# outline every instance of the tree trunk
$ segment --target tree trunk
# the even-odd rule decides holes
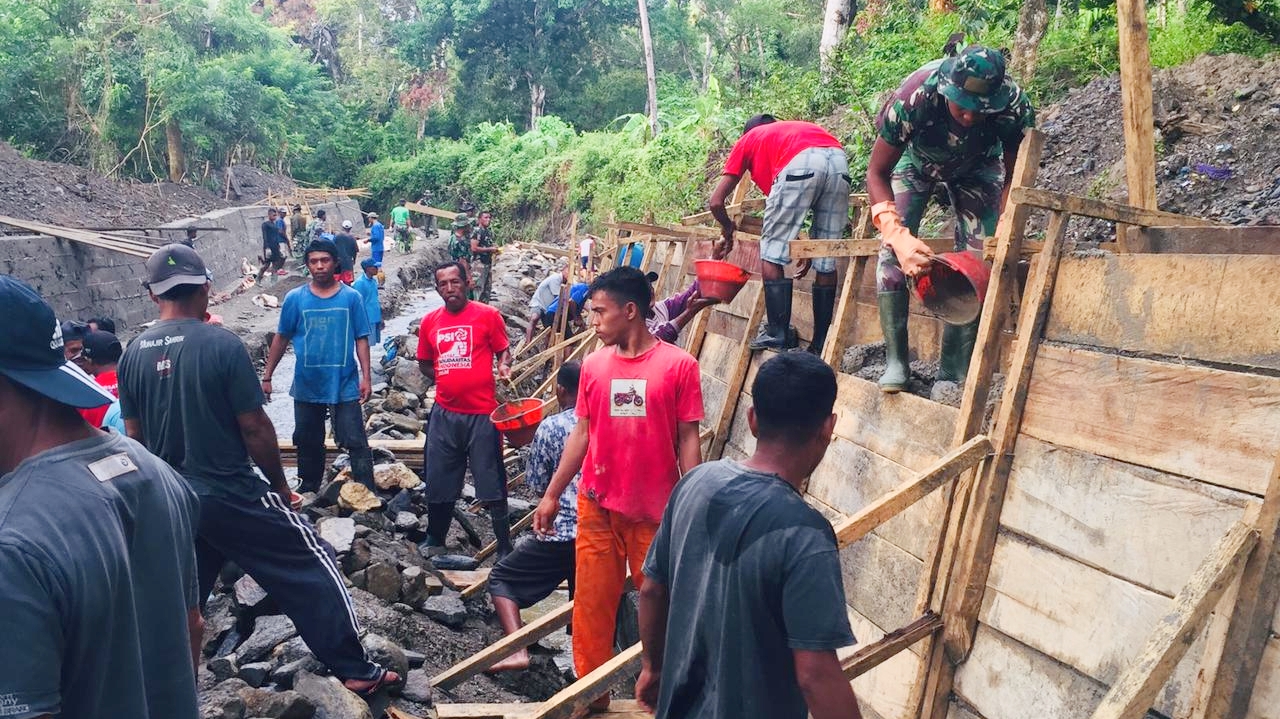
[[[170,117],[166,122],[165,128],[166,134],[169,180],[176,183],[181,181],[185,173],[185,155],[183,147],[183,135],[179,124],[176,118]]]
[[[535,128],[538,120],[544,113],[546,86],[535,81],[529,76],[530,102],[530,130]]]
[[[1020,10],[1017,28],[1015,33],[1011,64],[1014,75],[1023,82],[1027,82],[1034,76],[1037,63],[1038,46],[1047,32],[1049,17],[1045,0],[1025,0]]]
[[[638,0],[638,5],[641,34],[644,52],[647,82],[649,123],[652,137],[656,137],[659,133],[656,79],[654,52],[646,0]]]
[[[829,78],[832,71],[831,63],[833,54],[844,38],[851,25],[853,17],[856,13],[856,3],[852,0],[826,0],[822,33],[820,41],[820,67],[823,78]]]

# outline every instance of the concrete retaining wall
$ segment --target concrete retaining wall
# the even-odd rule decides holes
[[[98,315],[115,319],[118,329],[132,328],[157,317],[157,310],[141,283],[144,275],[142,259],[52,237],[27,235],[0,238],[0,271],[26,281],[45,297],[61,319],[87,319]],[[252,260],[261,254],[261,226],[268,208],[261,206],[222,209],[172,223],[165,227],[181,228],[189,225],[225,227],[229,232],[205,232],[197,240],[196,247],[213,274],[215,288],[228,291],[240,281],[242,258]],[[343,220],[351,220],[360,235],[363,224],[358,204],[351,200],[312,206],[312,210],[325,209],[332,227],[336,230]]]

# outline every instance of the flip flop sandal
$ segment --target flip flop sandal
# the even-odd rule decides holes
[[[406,681],[406,677],[401,676],[383,667],[379,667],[380,671],[376,678],[372,678],[373,683],[364,689],[358,690],[347,688],[361,698],[367,701],[375,696],[381,691],[385,689],[390,690],[404,688]],[[388,677],[394,674],[397,678],[393,680]]]

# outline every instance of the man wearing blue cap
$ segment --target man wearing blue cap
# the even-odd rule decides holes
[[[933,252],[916,236],[924,211],[938,184],[944,185],[955,214],[955,250],[982,254],[984,239],[995,232],[1024,130],[1034,126],[1034,110],[1027,95],[1006,75],[1004,57],[996,50],[974,44],[956,56],[930,62],[907,77],[881,110],[876,122],[879,131],[870,156],[866,180],[873,221],[884,237],[877,268],[878,306],[886,344],[886,369],[878,383],[885,393],[904,391],[909,381],[907,334],[908,302],[906,279],[927,272]],[[959,382],[966,375],[977,332],[977,320],[965,326],[944,325],[938,381]]]
[[[64,357],[62,332],[52,310],[31,287],[5,274],[0,277],[0,395],[0,544],[0,715],[19,718],[49,716],[92,718],[145,717],[192,719],[198,716],[194,666],[202,637],[194,543],[200,503],[175,471],[132,440],[115,433],[103,433],[85,422],[77,410],[110,404],[112,395]]]

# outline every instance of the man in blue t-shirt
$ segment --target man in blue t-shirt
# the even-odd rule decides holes
[[[570,323],[579,330],[584,330],[586,326],[581,316],[589,291],[589,283],[575,283],[569,289],[569,306],[567,310]],[[546,322],[550,327],[559,308],[559,296],[547,307],[546,314],[550,320]],[[574,331],[566,324],[566,336],[571,336]]]
[[[383,262],[383,258],[385,238],[385,230],[384,226],[381,222],[377,213],[369,213],[368,216],[371,222],[369,236],[371,256],[377,266],[381,268]]]
[[[305,255],[311,282],[288,293],[282,307],[277,332],[272,341],[262,379],[262,391],[270,397],[272,376],[290,340],[297,358],[290,393],[295,401],[295,427],[293,439],[298,455],[298,467],[302,491],[318,491],[325,467],[325,419],[331,418],[336,441],[350,453],[353,478],[373,489],[372,459],[360,405],[369,398],[371,387],[369,338],[370,326],[360,294],[336,280],[340,252],[331,240],[314,240],[308,246]]]

